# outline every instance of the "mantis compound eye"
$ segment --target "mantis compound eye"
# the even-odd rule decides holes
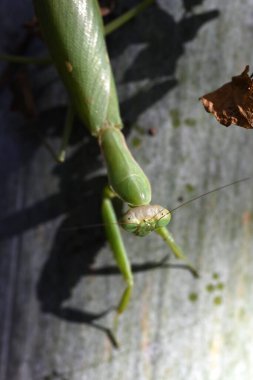
[[[171,218],[171,214],[168,210],[164,209],[158,214],[159,218],[157,221],[156,226],[156,228],[165,227],[170,222]]]

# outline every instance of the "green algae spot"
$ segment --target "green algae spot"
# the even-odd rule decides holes
[[[216,296],[213,301],[214,305],[221,305],[222,303],[222,297],[220,296]]]
[[[180,127],[180,113],[178,109],[174,109],[170,110],[170,115],[172,120],[172,124],[174,128],[176,128]]]
[[[133,138],[131,142],[133,147],[137,148],[140,147],[140,146],[142,142],[142,141],[141,139],[137,137],[133,137]]]
[[[213,273],[212,277],[214,280],[218,280],[220,277],[218,273],[216,272],[214,273]]]
[[[184,121],[184,123],[190,127],[192,127],[196,125],[196,120],[193,118],[186,118]]]
[[[194,186],[190,184],[186,184],[185,187],[187,192],[191,193],[192,192],[196,189],[195,188]]]
[[[206,286],[206,290],[209,292],[213,292],[215,290],[215,286],[213,284],[209,284]]]
[[[196,302],[198,299],[198,294],[193,292],[191,293],[190,293],[188,297],[189,301],[194,302]]]
[[[216,288],[219,290],[223,290],[224,288],[224,283],[220,282],[216,285]]]

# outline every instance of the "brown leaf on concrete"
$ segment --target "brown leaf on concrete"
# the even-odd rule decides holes
[[[232,77],[232,81],[223,85],[223,86],[214,91],[199,98],[202,102],[206,111],[212,113],[216,118],[219,123],[227,127],[233,124],[249,129],[253,129],[253,79],[248,75],[249,69],[248,64],[240,75]]]

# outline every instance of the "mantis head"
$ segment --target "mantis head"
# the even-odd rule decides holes
[[[162,227],[165,227],[170,221],[171,217],[171,213],[166,209],[159,205],[142,205],[144,206],[139,206],[131,208],[124,214],[121,220],[120,224],[126,231],[131,232],[138,236],[146,236],[150,232]]]

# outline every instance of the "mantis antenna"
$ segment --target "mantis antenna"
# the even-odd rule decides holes
[[[174,208],[169,211],[171,213],[193,202],[210,194],[224,189],[234,185],[237,184],[253,179],[253,177],[246,177],[232,182],[225,185],[220,186],[214,189],[208,191],[202,194],[190,199]],[[61,229],[64,231],[78,230],[82,230],[100,227],[104,227],[106,223],[94,223],[96,224],[91,224],[83,226],[69,227]],[[119,221],[115,224],[119,225],[123,225],[124,223]],[[164,216],[160,217],[163,218]]]
[[[227,184],[214,189],[206,192],[187,201],[180,205],[176,207],[171,210],[170,209],[170,214],[171,213],[180,208],[188,204],[205,196],[223,189],[239,183],[250,180],[253,178],[251,177],[247,177],[240,179],[232,182],[232,183]]]

